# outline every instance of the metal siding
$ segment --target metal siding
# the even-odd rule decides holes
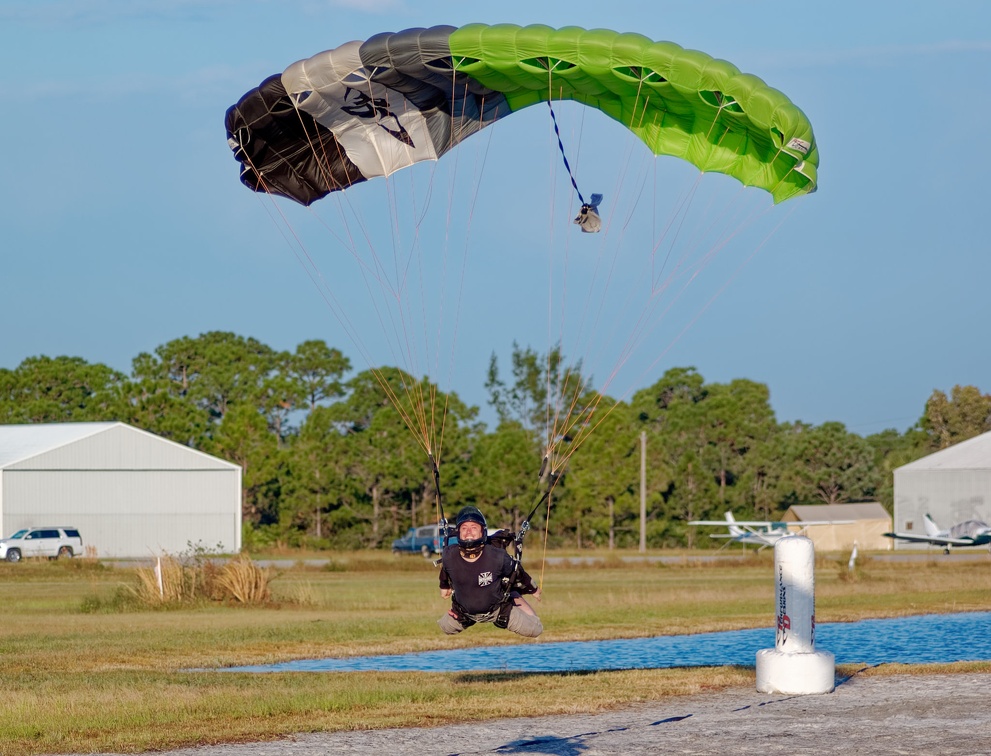
[[[991,470],[945,469],[911,469],[899,468],[894,471],[894,530],[925,535],[922,517],[928,513],[941,529],[946,529],[957,523],[970,519],[977,519],[987,522],[991,521]],[[896,549],[917,549],[934,548],[925,544],[895,542]],[[907,525],[911,521],[913,525],[912,531],[907,531]]]
[[[176,470],[199,469],[234,469],[232,464],[146,432],[121,424],[117,424],[105,430],[9,465],[6,469],[17,470]]]
[[[242,505],[243,499],[243,470],[239,465],[233,470],[235,479],[234,490],[231,494],[234,503],[233,506],[236,512],[235,525],[235,544],[232,552],[239,553],[242,547],[243,515]]]
[[[239,551],[241,540],[241,507],[240,468],[223,470],[161,471],[89,470],[5,470],[2,479],[6,505],[1,515],[5,536],[20,527],[45,524],[74,526],[80,529],[85,546],[95,547],[98,557],[146,557],[164,552],[175,554],[188,551],[191,544],[231,552]]]
[[[802,529],[800,523],[790,523],[789,532],[802,533],[812,540],[817,553],[828,551],[850,551],[855,542],[860,550],[891,550],[891,541],[882,534],[890,529],[891,521],[888,516],[884,519],[858,520],[852,523],[827,525],[810,525]]]

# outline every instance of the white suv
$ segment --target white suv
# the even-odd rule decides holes
[[[70,558],[83,552],[82,541],[78,529],[70,527],[36,527],[22,529],[5,539],[0,539],[0,558],[10,562],[17,562],[26,557]]]

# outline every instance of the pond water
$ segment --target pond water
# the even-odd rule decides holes
[[[443,672],[482,671],[562,672],[566,671],[738,665],[754,667],[757,650],[774,647],[775,633],[772,627],[746,630],[620,640],[524,644],[423,652],[397,655],[302,660],[270,665],[234,667],[224,671],[256,672],[405,671]],[[942,615],[925,615],[844,623],[823,623],[816,625],[816,649],[833,652],[837,663],[943,663],[961,661],[991,661],[991,611]]]

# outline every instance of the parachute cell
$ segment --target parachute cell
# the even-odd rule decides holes
[[[785,95],[729,63],[669,42],[654,42],[642,35],[595,29],[473,24],[460,28],[442,26],[376,35],[364,42],[352,42],[298,62],[245,95],[226,115],[229,144],[242,165],[241,181],[251,188],[288,197],[307,205],[322,196],[368,178],[385,176],[419,161],[437,159],[467,137],[499,119],[528,106],[550,100],[572,100],[603,112],[636,134],[654,154],[684,158],[702,171],[729,174],[744,184],[767,190],[777,203],[815,190],[818,153],[809,119]]]
[[[229,109],[227,117],[228,142],[237,160],[242,164],[241,181],[252,190],[288,197],[306,206],[336,189],[342,189],[366,179],[338,145],[333,133],[318,124],[304,112],[297,110],[290,101],[279,75],[274,75],[244,95],[236,105]]]

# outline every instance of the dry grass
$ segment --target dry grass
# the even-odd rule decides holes
[[[106,751],[132,753],[187,744],[233,743],[275,739],[295,733],[410,726],[427,726],[528,715],[591,713],[668,696],[720,690],[753,683],[747,670],[729,668],[692,670],[643,670],[580,674],[471,673],[457,674],[386,673],[237,675],[218,673],[136,675],[112,672],[91,683],[80,676],[53,685],[40,678],[19,697],[0,699],[0,718],[3,722],[0,755]],[[35,718],[42,709],[49,713],[42,721]]]
[[[154,567],[136,568],[137,582],[129,589],[139,604],[146,607],[176,606],[204,601],[232,601],[246,605],[261,605],[269,602],[271,597],[270,585],[271,571],[256,564],[250,557],[242,554],[221,564],[209,559],[184,559],[169,555],[157,558]]]
[[[136,570],[138,581],[133,591],[139,602],[148,606],[175,604],[196,599],[196,586],[203,581],[197,579],[192,570],[187,570],[177,558],[167,555],[157,561],[156,567],[148,568],[140,568]]]
[[[662,669],[581,674],[547,674],[497,673],[475,674],[351,673],[253,675],[183,670],[326,657],[517,643],[520,639],[487,625],[450,639],[439,633],[434,622],[446,607],[437,590],[436,570],[420,557],[334,554],[332,568],[287,568],[267,581],[270,600],[262,604],[208,601],[177,604],[166,613],[136,604],[113,605],[112,597],[147,581],[137,570],[88,568],[61,562],[0,566],[0,600],[6,616],[0,627],[0,668],[7,690],[0,702],[0,754],[75,753],[97,751],[134,752],[202,743],[266,740],[295,732],[431,724],[527,714],[589,712],[672,695],[753,684],[753,669]],[[588,565],[546,566],[544,599],[537,607],[547,629],[532,651],[540,654],[542,642],[632,637],[771,625],[774,616],[772,558],[761,554],[710,566],[687,560],[672,566],[615,562],[607,570]],[[987,610],[991,560],[963,563],[938,559],[907,564],[862,560],[856,580],[844,579],[845,565],[825,559],[817,572],[818,620],[824,622],[915,613]],[[252,566],[241,565],[244,596],[262,594]],[[991,671],[989,663],[927,666],[922,671]],[[861,674],[891,674],[906,671],[890,664]],[[107,611],[80,613],[84,602],[106,605]]]
[[[215,580],[215,585],[221,592],[223,598],[229,597],[238,602],[246,605],[267,603],[270,599],[270,571],[260,567],[249,557],[242,554],[228,561],[220,571]]]

